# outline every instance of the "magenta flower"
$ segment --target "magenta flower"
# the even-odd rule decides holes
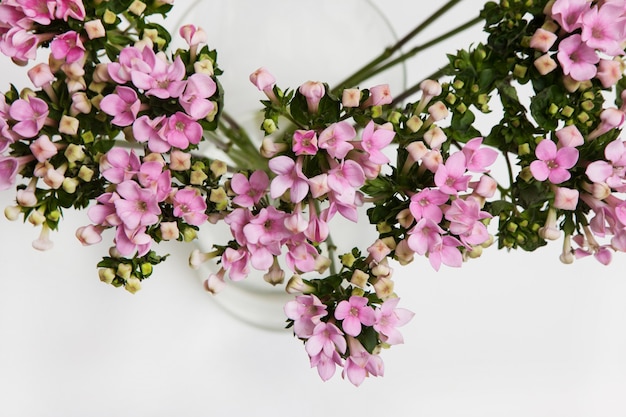
[[[165,136],[165,129],[167,121],[165,114],[153,119],[151,119],[146,115],[138,117],[132,125],[133,135],[136,141],[143,143],[147,141],[150,151],[158,153],[164,153],[170,150],[171,146],[168,142]]]
[[[143,226],[149,226],[158,223],[161,212],[157,202],[156,195],[151,191],[140,187],[136,182],[129,180],[118,184],[116,188],[116,192],[121,198],[114,201],[114,203],[117,214],[127,228],[133,230]]]
[[[183,150],[189,147],[190,144],[197,144],[201,141],[203,133],[202,126],[196,121],[185,113],[177,112],[168,119],[164,134],[169,144],[172,146]]]
[[[208,217],[205,213],[207,206],[205,199],[194,189],[186,188],[177,191],[172,199],[174,209],[173,210],[174,216],[181,217],[190,225],[199,226],[207,221]]]
[[[80,21],[84,21],[86,15],[85,8],[83,4],[82,0],[56,0],[56,7],[55,16],[60,19],[67,21],[70,17],[76,20]]]
[[[302,172],[302,163],[299,157],[296,161],[284,155],[273,158],[269,161],[269,168],[278,175],[272,180],[270,188],[270,194],[272,198],[277,198],[283,195],[289,188],[291,202],[297,203],[303,200],[306,196],[309,190],[308,182],[306,177]]]
[[[375,314],[373,309],[368,305],[368,299],[360,296],[352,296],[347,300],[341,301],[336,307],[334,315],[337,320],[343,320],[342,327],[346,334],[356,337],[361,333],[362,325],[369,326],[373,325],[375,322]]]
[[[600,59],[595,50],[584,43],[579,34],[574,34],[562,40],[559,44],[557,58],[563,70],[564,74],[569,75],[576,81],[586,81],[591,79],[596,75],[597,69],[596,65]]]
[[[395,135],[395,132],[379,126],[377,127],[373,121],[370,121],[363,130],[362,135],[361,146],[369,155],[370,161],[381,165],[389,162],[389,159],[380,151],[391,143]]]
[[[146,228],[145,226],[134,229],[129,229],[121,225],[116,228],[115,242],[116,248],[122,256],[133,256],[136,251],[138,256],[142,256],[148,253],[151,247],[152,239],[146,232],[145,234]]]
[[[131,125],[135,120],[139,111],[141,106],[141,102],[138,97],[136,92],[131,88],[123,86],[117,86],[115,92],[106,96],[101,100],[100,105],[101,110],[113,117],[111,123],[122,127]]]
[[[259,202],[262,197],[266,194],[269,183],[269,178],[265,172],[266,171],[258,170],[251,174],[249,178],[240,173],[234,174],[231,180],[231,189],[237,194],[233,199],[233,203],[246,208],[252,207]]]
[[[376,331],[380,334],[382,341],[390,345],[400,344],[403,343],[403,339],[402,335],[397,329],[397,328],[409,322],[413,318],[414,313],[408,310],[396,307],[400,300],[399,298],[392,298],[385,301],[379,308],[375,309],[375,322],[373,326]]]
[[[354,128],[351,124],[345,121],[339,122],[329,126],[321,132],[318,138],[318,145],[320,149],[325,149],[331,157],[339,159],[344,159],[346,155],[355,147],[349,142],[356,137],[356,132]]]
[[[131,80],[131,72],[137,72],[150,73],[155,63],[156,57],[151,48],[145,48],[141,50],[135,47],[130,46],[121,50],[118,57],[118,61],[107,64],[107,71],[112,80],[119,84],[123,84]]]
[[[539,181],[544,181],[547,179],[554,184],[559,184],[569,179],[571,175],[568,170],[574,166],[578,160],[579,153],[577,149],[572,147],[563,147],[557,150],[557,146],[553,141],[545,139],[540,142],[537,146],[535,153],[538,159],[534,161],[530,164],[530,170],[534,178]]]
[[[21,11],[29,18],[33,21],[42,25],[49,25],[51,21],[54,17],[54,11],[56,4],[53,2],[44,2],[37,0],[20,0],[19,4],[21,7]]]
[[[49,112],[46,102],[36,97],[31,97],[27,100],[23,99],[19,99],[12,103],[9,109],[9,116],[18,122],[11,128],[14,132],[25,138],[31,138],[37,135],[43,127]]]
[[[296,155],[315,155],[318,150],[318,141],[316,133],[314,130],[296,130],[293,135],[293,140],[292,149]]]
[[[39,38],[30,32],[18,26],[12,26],[7,32],[3,34],[0,40],[0,51],[5,55],[9,57],[16,62],[20,64],[26,65],[29,60],[34,60],[37,56],[37,48],[39,44]]]

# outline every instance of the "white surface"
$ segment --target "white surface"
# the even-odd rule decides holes
[[[99,282],[94,266],[108,245],[83,249],[73,237],[74,228],[87,222],[84,215],[68,215],[60,232],[53,236],[56,246],[51,252],[39,253],[29,247],[38,230],[0,218],[0,416],[194,416],[217,415],[283,416],[355,415],[432,416],[551,416],[622,416],[626,414],[626,301],[625,255],[606,268],[587,258],[567,267],[558,263],[558,244],[532,254],[489,251],[483,257],[459,268],[433,272],[424,260],[397,271],[396,279],[403,306],[416,311],[415,319],[404,328],[406,343],[384,353],[386,377],[369,379],[358,389],[337,376],[324,384],[310,367],[303,347],[288,333],[265,332],[239,323],[219,309],[186,266],[186,248],[163,247],[162,253],[177,251],[134,296]],[[436,5],[396,0],[385,2],[387,15],[404,32]],[[424,69],[419,59],[410,62],[410,78],[417,81],[437,65],[429,53]],[[443,50],[448,52],[478,39],[465,33],[461,41]],[[12,192],[0,193],[2,207],[12,202]],[[456,13],[463,19],[471,13],[461,7]],[[470,0],[465,3],[478,6],[481,2]],[[441,31],[448,23],[435,25]]]

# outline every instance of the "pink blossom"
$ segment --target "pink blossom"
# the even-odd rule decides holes
[[[172,199],[174,216],[182,217],[186,223],[196,226],[200,226],[206,222],[208,217],[205,213],[207,206],[205,199],[194,189],[190,188],[177,190]]]
[[[276,81],[274,76],[264,67],[260,67],[254,72],[249,76],[250,81],[261,91],[263,91],[270,100],[275,103],[278,101],[273,91],[274,86]]]
[[[57,36],[52,40],[50,46],[51,52],[53,57],[58,60],[64,60],[69,64],[81,61],[84,57],[86,51],[78,33],[74,31],[69,31]]]
[[[285,258],[287,264],[290,269],[295,272],[310,272],[316,270],[316,259],[319,254],[314,246],[303,240],[303,236],[301,241],[294,241],[294,239],[287,243],[287,252]]]
[[[375,330],[379,333],[383,342],[392,345],[404,343],[402,335],[397,329],[397,328],[409,322],[413,318],[414,313],[402,308],[396,308],[400,300],[399,298],[390,298],[383,303],[379,308],[375,309],[375,322],[373,326]]]
[[[558,139],[559,147],[576,147],[584,144],[584,139],[582,135],[576,126],[572,124],[556,131],[555,133]]]
[[[585,12],[582,16],[582,25],[581,40],[587,44],[590,48],[597,49],[611,56],[624,55],[624,51],[620,44],[622,40],[621,38],[623,29],[625,23],[624,19],[616,19],[616,15],[619,15],[619,11],[616,7],[609,5],[603,5],[601,8],[593,7]]]
[[[49,25],[54,17],[55,2],[47,1],[44,2],[39,0],[18,0],[17,3],[21,6],[21,10],[25,16],[29,18],[33,21],[42,25]]]
[[[434,181],[441,191],[449,195],[456,195],[460,191],[467,190],[471,176],[466,174],[466,158],[464,153],[459,151],[450,155],[444,164],[439,164],[435,173]]]
[[[13,26],[0,38],[0,51],[11,59],[19,64],[25,65],[30,60],[36,59],[37,48],[39,44],[39,38],[30,32],[18,26]]]
[[[340,356],[337,351],[332,351],[330,355],[326,355],[323,351],[317,354],[310,357],[311,367],[317,367],[318,373],[320,377],[323,381],[329,380],[334,374],[336,370],[336,365],[343,366],[342,361]]]
[[[310,218],[304,233],[307,238],[313,242],[317,243],[324,242],[327,238],[329,234],[329,228],[328,224],[326,220],[322,219],[313,212],[311,212]]]
[[[469,197],[464,200],[460,199],[453,200],[450,206],[445,213],[445,217],[450,223],[449,229],[451,233],[459,236],[462,242],[469,245],[478,245],[483,243],[489,239],[489,234],[485,225],[480,220],[492,217],[489,213],[480,210],[479,202],[474,197]]]
[[[233,199],[233,203],[243,207],[252,207],[259,202],[262,197],[266,194],[269,183],[269,178],[265,172],[261,170],[257,170],[251,174],[249,178],[240,173],[234,174],[231,180],[231,189],[237,194]]]
[[[14,132],[25,138],[31,138],[37,135],[43,127],[49,112],[46,102],[36,97],[30,97],[28,100],[24,99],[19,99],[12,103],[9,110],[9,115],[18,122],[11,128]]]
[[[411,201],[409,205],[409,209],[414,218],[418,220],[426,218],[438,223],[442,220],[443,216],[442,210],[440,206],[446,203],[450,196],[436,189],[425,188],[411,197]]]
[[[396,132],[375,125],[374,121],[370,121],[363,130],[362,137],[361,146],[369,155],[370,161],[381,165],[389,162],[389,159],[380,151],[392,142]]]
[[[574,34],[560,41],[558,49],[557,58],[563,70],[564,74],[569,75],[576,81],[586,81],[592,79],[596,74],[597,70],[596,65],[600,59],[595,50],[583,43],[579,34]]]
[[[30,80],[36,87],[40,88],[52,82],[55,78],[55,77],[51,70],[49,65],[45,63],[39,63],[26,72]]]
[[[535,153],[538,159],[534,161],[530,164],[530,169],[534,178],[539,181],[544,181],[547,179],[554,184],[559,184],[569,179],[572,176],[568,170],[574,166],[578,160],[578,149],[571,147],[563,147],[557,150],[556,144],[552,140],[544,139],[537,146]]]
[[[270,194],[272,198],[277,198],[281,196],[288,190],[290,191],[290,199],[292,203],[297,203],[303,200],[306,196],[309,190],[308,182],[306,177],[302,172],[302,163],[299,158],[295,161],[287,156],[279,156],[272,158],[269,162],[269,167],[271,171],[278,175],[272,180],[270,188]]]
[[[215,94],[217,87],[215,81],[208,75],[201,73],[195,73],[188,78],[186,82],[184,91],[179,98],[179,102],[189,116],[196,120],[202,119],[214,111],[216,105],[207,99]]]
[[[622,140],[616,139],[608,144],[605,149],[605,157],[609,162],[599,160],[591,162],[587,167],[585,172],[589,179],[595,183],[607,183],[608,186],[622,191],[624,185],[623,181],[626,175],[626,146]]]
[[[463,262],[463,257],[458,247],[463,245],[461,241],[451,236],[443,236],[441,240],[437,242],[429,248],[428,257],[429,262],[434,269],[438,271],[442,263],[445,265],[453,267],[461,267]]]
[[[554,191],[555,195],[553,206],[558,209],[572,211],[576,210],[577,205],[579,200],[579,192],[577,189],[573,189],[564,187],[554,187]]]
[[[320,318],[327,315],[327,306],[322,303],[316,295],[302,295],[296,296],[294,300],[287,302],[284,307],[284,311],[287,317],[294,321],[294,333],[301,338],[307,338],[313,335],[313,331],[316,325],[321,322]]]
[[[318,139],[315,130],[296,130],[293,135],[293,140],[292,149],[296,155],[315,155],[318,150]]]
[[[335,310],[334,317],[338,320],[342,321],[342,328],[346,334],[356,337],[361,333],[362,325],[371,326],[375,323],[375,314],[373,309],[368,305],[368,299],[360,296],[351,296],[348,300],[344,300],[339,303]]]
[[[483,139],[481,136],[468,141],[463,147],[461,151],[465,154],[466,160],[467,170],[478,173],[487,172],[487,167],[493,164],[498,156],[498,152],[493,149],[485,147],[481,147]]]
[[[611,60],[601,59],[598,66],[596,77],[601,83],[604,88],[609,88],[615,85],[622,77],[622,72],[621,65],[620,61],[615,60]]]
[[[345,121],[339,122],[329,126],[321,132],[318,138],[318,145],[320,149],[325,149],[331,157],[339,159],[344,159],[350,150],[351,150],[355,147],[349,142],[356,137],[356,132],[353,126],[349,123]]]
[[[347,377],[352,384],[358,387],[368,375],[377,376],[383,376],[384,372],[384,365],[382,360],[379,355],[371,354],[366,350],[358,340],[352,337],[347,337],[347,341],[349,349],[350,355],[346,360],[342,374],[343,379]]]
[[[626,116],[623,110],[615,108],[604,108],[600,114],[600,118],[601,122],[593,131],[589,133],[588,140],[593,140],[607,132],[613,129],[620,127],[623,123]]]
[[[589,9],[590,2],[586,0],[556,0],[551,8],[551,14],[553,19],[559,23],[566,32],[572,32],[576,29],[582,27],[581,17],[584,12]]]
[[[117,86],[115,92],[104,97],[100,103],[100,107],[104,112],[113,117],[111,123],[121,127],[131,125],[135,120],[141,107],[141,103],[135,91],[131,88],[123,86]]]
[[[153,225],[158,222],[161,211],[157,203],[156,195],[151,191],[140,187],[136,182],[129,180],[121,183],[117,185],[116,192],[121,198],[114,201],[115,208],[118,216],[129,230],[134,230],[140,227]]]
[[[56,7],[55,16],[66,21],[70,18],[80,21],[84,21],[86,15],[84,6],[82,0],[56,0]]]
[[[171,147],[165,136],[165,129],[167,122],[166,115],[157,116],[155,119],[151,119],[146,114],[136,119],[132,126],[133,136],[139,143],[148,142],[148,147],[152,152],[163,153],[170,151]]]
[[[342,331],[337,326],[332,323],[320,322],[313,328],[313,333],[305,343],[305,349],[311,358],[321,353],[328,357],[332,357],[334,352],[343,353],[346,351],[347,344]]]
[[[4,156],[0,155],[0,190],[4,190],[8,189],[15,183],[15,179],[17,174],[19,170],[19,162],[16,158]]]
[[[134,150],[127,151],[118,147],[113,147],[100,161],[100,170],[104,178],[114,184],[118,184],[124,181],[129,180],[139,171],[141,164],[139,157],[135,154]]]
[[[151,71],[147,73],[142,71],[131,70],[130,74],[133,84],[138,88],[144,90],[148,96],[152,95],[162,99],[173,98],[179,98],[185,87],[185,81],[183,81],[185,74],[185,67],[180,56],[176,56],[173,63],[168,63],[165,57],[157,53]],[[151,48],[144,48],[145,51]]]
[[[122,256],[132,256],[136,252],[138,256],[142,256],[148,253],[151,247],[152,239],[146,232],[146,227],[144,226],[134,229],[130,229],[121,225],[116,228],[115,242],[116,248]]]
[[[190,144],[197,144],[201,141],[203,132],[202,126],[192,118],[184,113],[180,112],[177,112],[168,119],[164,133],[168,143],[172,146],[183,150],[189,147]]]
[[[444,230],[436,223],[432,219],[426,218],[422,218],[417,223],[409,232],[409,236],[407,240],[407,243],[410,249],[420,255],[425,255],[431,247],[434,247],[437,243],[441,241]]]
[[[234,281],[239,281],[245,279],[249,273],[249,267],[248,265],[250,253],[244,248],[234,249],[228,246],[221,257],[223,268],[228,271],[230,279]]]
[[[344,160],[342,163],[333,168],[328,171],[326,180],[329,188],[333,193],[335,198],[339,201],[345,204],[353,205],[355,200],[356,190],[364,184],[365,178],[363,171],[360,165],[354,161],[350,160]]]
[[[135,47],[129,46],[120,51],[117,62],[112,62],[107,65],[107,70],[110,77],[116,82],[120,84],[123,84],[131,80],[131,72],[138,72],[149,73],[151,72],[156,60],[156,56],[150,48],[145,48],[141,50]]]
[[[248,223],[242,228],[247,242],[253,244],[268,245],[279,242],[289,236],[289,233],[284,225],[284,221],[286,217],[286,213],[277,209],[273,205],[263,209],[255,216],[250,219]]]
[[[530,47],[538,50],[543,52],[547,52],[552,46],[558,38],[557,35],[552,32],[546,30],[542,28],[538,28],[534,33],[530,41]]]

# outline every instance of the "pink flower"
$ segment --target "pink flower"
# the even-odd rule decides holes
[[[243,231],[247,241],[252,244],[269,245],[278,242],[286,238],[289,234],[284,224],[286,213],[277,209],[270,205],[269,207],[261,209],[257,216],[250,219],[248,224],[243,227]]]
[[[370,121],[366,126],[362,133],[361,147],[370,155],[370,161],[381,165],[389,162],[389,159],[380,151],[392,142],[396,132],[375,125],[374,121]]]
[[[334,197],[343,204],[354,205],[357,189],[361,187],[364,184],[365,178],[363,170],[359,164],[351,160],[344,160],[343,162],[330,170],[328,172],[326,180],[329,188],[333,193]]]
[[[358,340],[352,337],[348,337],[347,339],[350,355],[346,360],[342,374],[342,378],[347,378],[353,385],[358,386],[370,375],[377,376],[383,376],[384,372],[384,365],[382,360],[379,355],[371,354],[366,350]]]
[[[288,250],[285,259],[288,266],[293,272],[310,272],[316,270],[316,259],[319,255],[315,247],[307,242],[306,242],[303,237],[298,241],[294,241],[287,243]]]
[[[489,239],[489,234],[485,225],[480,220],[492,217],[489,213],[480,210],[479,202],[471,196],[466,199],[456,199],[452,201],[451,206],[445,211],[445,217],[450,223],[449,229],[451,233],[459,236],[462,242],[469,245],[478,245],[483,243]]]
[[[170,150],[171,146],[168,142],[165,136],[165,128],[167,121],[166,116],[164,115],[159,116],[154,119],[150,119],[146,114],[136,119],[132,126],[133,135],[136,141],[143,143],[147,141],[150,151],[160,153],[164,153]]]
[[[579,34],[574,34],[562,40],[559,44],[557,58],[563,70],[564,74],[569,75],[576,81],[586,81],[592,79],[596,74],[597,70],[596,65],[600,59],[595,50],[583,43]]]
[[[249,273],[249,267],[248,265],[250,253],[244,248],[234,249],[228,246],[221,258],[223,268],[228,271],[230,279],[234,281],[239,281],[245,279]]]
[[[409,236],[407,240],[409,248],[420,255],[425,255],[431,248],[435,246],[441,241],[444,230],[436,223],[432,219],[426,218],[422,218],[409,232]]]
[[[113,117],[112,123],[118,126],[129,126],[134,122],[141,107],[141,103],[135,91],[131,88],[123,86],[117,86],[115,92],[104,97],[100,103],[100,107],[104,112]]]
[[[190,225],[199,226],[206,222],[208,217],[205,213],[207,206],[205,199],[194,189],[186,188],[177,191],[172,199],[174,216],[181,217]]]
[[[203,119],[213,111],[216,105],[207,99],[215,94],[217,87],[215,81],[208,75],[201,73],[195,73],[188,78],[186,82],[185,88],[182,94],[179,98],[179,102],[189,116],[196,120]]]
[[[439,164],[435,173],[434,181],[441,191],[449,195],[456,195],[460,191],[467,190],[471,176],[466,175],[466,158],[464,152],[456,152],[449,156],[445,164]]]
[[[19,168],[19,162],[16,158],[4,156],[0,155],[0,190],[5,190],[10,188],[14,184],[16,175],[17,175]]]
[[[36,97],[31,97],[27,100],[23,99],[19,99],[12,103],[9,110],[9,116],[18,122],[11,129],[16,133],[25,138],[31,138],[37,135],[43,127],[49,112],[46,102]]]
[[[586,0],[556,0],[552,6],[551,9],[552,18],[559,23],[566,32],[572,32],[576,29],[581,27],[581,17],[584,12],[589,9],[590,2]]]
[[[139,72],[148,73],[152,71],[156,58],[155,53],[149,48],[145,48],[142,50],[131,46],[121,50],[118,56],[118,61],[107,64],[107,70],[110,77],[116,82],[120,84],[123,84],[131,80],[131,72]]]
[[[307,338],[313,335],[313,331],[316,325],[321,322],[320,318],[327,315],[327,306],[322,303],[316,295],[302,295],[296,296],[294,300],[287,302],[284,308],[284,312],[289,319],[294,320],[294,333],[301,338]]]
[[[189,46],[194,46],[198,45],[202,43],[206,43],[207,39],[206,32],[201,28],[191,24],[187,24],[180,27],[179,32],[180,36],[186,41]]]
[[[411,201],[409,205],[409,209],[414,218],[419,221],[420,219],[425,218],[429,219],[438,224],[443,218],[443,213],[440,206],[446,203],[450,196],[436,189],[425,188],[411,197]]]
[[[196,121],[185,113],[177,112],[169,118],[164,133],[168,143],[172,146],[183,150],[189,147],[190,144],[197,144],[201,141],[203,132],[202,126]]]
[[[390,88],[388,84],[382,84],[370,88],[369,91],[370,95],[367,100],[363,103],[363,107],[377,106],[391,103],[393,99],[390,92]]]
[[[18,2],[21,7],[23,14],[35,22],[44,25],[49,25],[51,21],[54,17],[54,10],[56,6],[55,2],[51,2],[49,1],[43,2],[39,0],[21,0]]]
[[[467,170],[473,172],[482,173],[487,171],[487,167],[493,164],[498,156],[498,152],[493,149],[481,147],[483,139],[481,136],[468,141],[462,149],[462,151],[465,155],[466,159]]]
[[[356,337],[361,333],[362,325],[371,326],[375,323],[375,314],[373,309],[368,305],[368,299],[360,296],[352,296],[347,300],[340,301],[335,310],[334,317],[338,320],[342,321],[342,327],[346,334]]]
[[[534,161],[530,164],[530,170],[536,180],[543,181],[547,179],[554,184],[559,184],[569,179],[571,175],[568,170],[574,166],[578,160],[578,149],[571,147],[563,147],[557,150],[557,146],[552,140],[544,139],[537,146],[535,153],[538,159]]]
[[[579,200],[579,191],[576,189],[572,189],[564,187],[554,187],[554,191],[555,195],[553,206],[558,209],[572,211],[576,210],[577,205]]]
[[[185,74],[185,68],[184,64],[178,55],[172,64],[168,63],[164,57],[160,55],[156,55],[151,71],[147,73],[142,71],[131,70],[130,75],[133,83],[136,87],[145,91],[148,96],[152,95],[162,99],[173,98],[178,98],[185,87],[185,81],[183,81]],[[152,49],[144,48],[144,51]]]
[[[585,172],[589,179],[595,183],[606,183],[609,187],[622,191],[624,186],[623,181],[626,175],[626,146],[622,140],[616,139],[608,144],[605,149],[605,157],[609,162],[600,160],[591,162],[587,167]]]
[[[354,128],[351,124],[345,121],[342,121],[329,126],[321,132],[318,138],[318,145],[320,149],[325,149],[331,157],[338,159],[344,159],[346,156],[354,147],[349,141],[353,140],[356,136],[356,132]]]
[[[597,49],[611,56],[624,55],[624,51],[620,44],[623,39],[621,40],[623,28],[625,23],[624,19],[615,18],[620,13],[616,6],[604,5],[601,8],[593,7],[585,12],[582,16],[582,26],[581,39],[588,47]]]
[[[334,352],[344,353],[346,350],[347,344],[342,332],[337,326],[332,323],[320,322],[314,327],[312,336],[305,342],[305,349],[311,358],[321,353],[331,358]]]
[[[146,227],[144,226],[134,229],[129,229],[121,225],[116,228],[115,242],[116,248],[122,256],[133,256],[136,251],[138,256],[142,256],[148,253],[151,247],[152,239],[146,232]]]
[[[375,309],[375,322],[373,326],[376,331],[381,335],[381,340],[386,343],[391,345],[400,344],[404,342],[402,335],[397,329],[397,328],[409,322],[413,318],[414,313],[402,308],[396,308],[400,300],[399,298],[390,298],[383,303],[379,308]]]
[[[39,39],[37,36],[22,28],[17,26],[13,26],[4,34],[0,40],[0,51],[5,55],[17,62],[24,65],[30,60],[36,59],[37,54],[37,48],[39,44]]]
[[[265,172],[261,170],[257,170],[251,174],[249,178],[240,173],[234,174],[231,180],[231,189],[237,194],[233,199],[233,203],[234,203],[242,207],[252,207],[259,202],[262,197],[266,194],[269,183],[269,178]]]
[[[141,164],[139,157],[135,154],[134,150],[127,151],[118,147],[113,147],[100,161],[100,170],[104,178],[114,184],[118,184],[124,181],[129,180],[139,171]]]
[[[303,200],[306,196],[309,190],[308,182],[306,177],[302,172],[302,164],[300,160],[295,161],[287,156],[278,156],[269,160],[269,169],[278,175],[272,180],[270,188],[270,194],[272,198],[277,198],[281,196],[289,189],[291,202],[297,203]]]
[[[56,0],[56,10],[55,14],[57,18],[67,21],[70,17],[76,20],[80,21],[84,21],[86,14],[84,6],[82,0]]]
[[[437,242],[429,248],[428,257],[429,262],[434,269],[438,271],[442,263],[445,265],[453,267],[461,267],[463,262],[463,257],[458,247],[463,245],[458,239],[451,236],[443,236],[441,240]]]
[[[555,133],[558,139],[560,147],[576,147],[581,145],[585,142],[582,135],[576,126],[572,124],[556,131]]]
[[[314,130],[296,130],[293,135],[293,140],[292,149],[296,155],[315,155],[318,150],[318,141],[316,133]]]
[[[149,190],[143,189],[135,182],[131,180],[125,181],[117,185],[116,192],[121,198],[114,201],[115,208],[118,216],[129,230],[134,230],[140,227],[153,225],[158,223],[161,212],[155,194]]]
[[[85,48],[78,33],[74,31],[69,31],[55,37],[52,41],[50,45],[51,52],[53,57],[58,60],[65,60],[68,64],[81,61],[85,55]]]

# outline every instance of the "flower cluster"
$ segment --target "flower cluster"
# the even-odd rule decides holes
[[[404,342],[398,327],[406,324],[414,314],[398,306],[400,299],[394,291],[393,269],[413,262],[415,255],[426,256],[432,268],[459,267],[497,241],[498,248],[533,250],[563,237],[562,263],[591,255],[605,265],[615,252],[626,252],[626,145],[620,135],[625,116],[624,46],[626,39],[626,1],[620,0],[488,1],[476,21],[484,21],[488,42],[449,55],[449,64],[429,78],[395,96],[386,84],[358,88],[370,76],[411,57],[416,50],[384,62],[408,37],[336,86],[309,80],[294,89],[280,88],[269,71],[261,67],[250,75],[251,84],[264,93],[260,139],[257,143],[224,109],[216,51],[210,49],[205,31],[190,24],[178,30],[187,47],[170,52],[171,34],[148,17],[169,12],[172,0],[135,1],[59,0],[52,1],[2,0],[0,4],[0,51],[27,69],[34,89],[11,88],[0,96],[0,189],[16,188],[16,204],[5,209],[8,219],[23,218],[42,229],[33,246],[40,251],[51,248],[50,231],[58,228],[65,208],[87,209],[91,223],[77,229],[76,236],[85,245],[97,244],[110,232],[113,245],[98,266],[100,280],[135,293],[164,258],[152,249],[163,240],[193,241],[204,224],[224,223],[231,235],[205,253],[193,250],[188,263],[194,268],[207,261],[216,265],[203,286],[215,295],[231,282],[246,279],[256,271],[271,285],[283,284],[295,298],[284,306],[288,326],[303,343],[311,364],[326,381],[341,367],[343,377],[358,386],[369,376],[383,376],[382,349]],[[374,226],[378,236],[358,247],[337,249],[332,237],[333,223],[342,219],[359,226],[364,221]],[[501,118],[487,133],[478,130],[477,115],[500,105]],[[200,146],[210,140],[229,160],[221,161]],[[494,167],[499,157],[506,166],[505,178],[499,178]],[[36,60],[40,50],[48,51],[47,60]]]

